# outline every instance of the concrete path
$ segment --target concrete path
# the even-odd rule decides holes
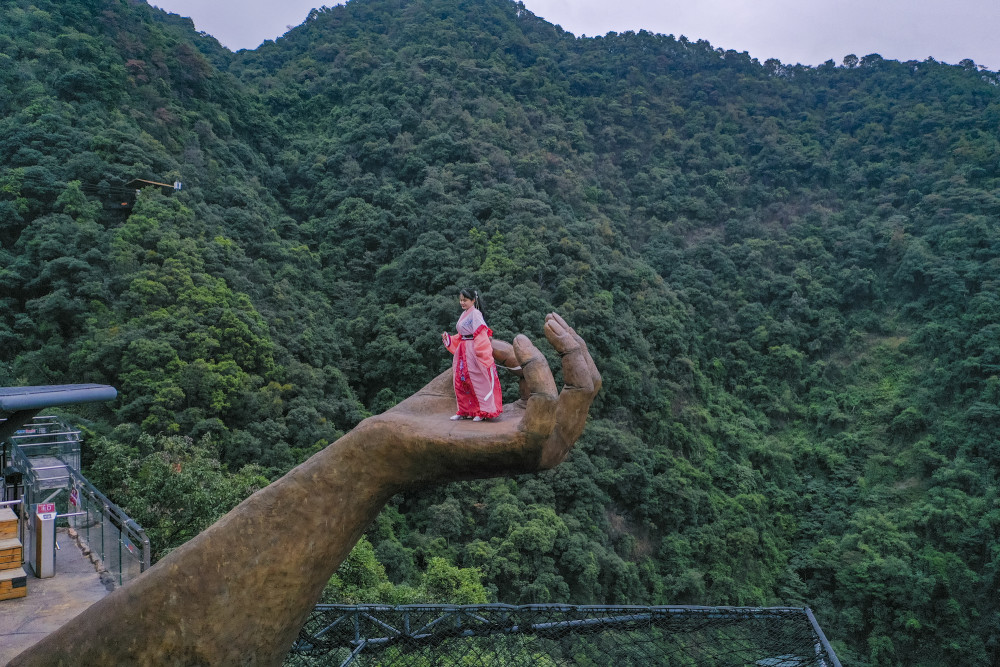
[[[62,625],[110,592],[101,579],[90,559],[82,554],[75,541],[69,537],[64,527],[57,530],[57,541],[61,549],[56,552],[56,574],[53,578],[41,579],[34,577],[26,563],[28,595],[24,598],[0,601],[0,666],[6,665],[14,657]]]

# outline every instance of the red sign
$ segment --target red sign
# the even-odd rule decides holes
[[[54,513],[56,510],[55,504],[51,503],[39,503],[36,512],[40,514],[47,513]]]

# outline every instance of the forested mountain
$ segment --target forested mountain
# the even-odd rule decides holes
[[[410,394],[451,363],[438,334],[455,326],[458,288],[478,287],[496,337],[541,336],[544,313],[557,310],[588,340],[605,382],[585,434],[566,463],[542,475],[452,485],[394,498],[328,589],[332,599],[811,606],[845,665],[988,665],[1000,663],[998,463],[1000,459],[1000,77],[971,63],[895,62],[871,54],[813,68],[757,60],[709,44],[642,32],[578,39],[509,0],[358,0],[319,10],[281,39],[234,55],[181,19],[136,0],[13,0],[0,5],[0,377],[4,385],[100,381],[119,388],[119,401],[77,415],[88,427],[87,473],[149,529],[158,555],[190,537],[233,504],[372,414]],[[172,195],[147,187],[131,207],[115,201],[132,178],[185,185]]]

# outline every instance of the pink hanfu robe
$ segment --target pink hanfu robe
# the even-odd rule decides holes
[[[446,347],[453,355],[453,371],[454,385],[457,401],[457,414],[464,417],[494,418],[502,414],[502,394],[490,342],[493,332],[488,328],[480,311],[475,308],[468,308],[460,317],[457,324],[458,335],[449,335]]]

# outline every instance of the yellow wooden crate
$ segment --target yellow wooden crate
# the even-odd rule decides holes
[[[25,572],[21,567],[14,569],[0,570],[0,600],[12,599],[17,598],[26,597],[27,593],[27,576]]]
[[[0,540],[4,540],[17,537],[17,527],[18,523],[17,516],[9,507],[4,507],[0,509]]]
[[[20,567],[22,562],[22,546],[19,540],[15,539],[8,539],[6,540],[0,540],[0,570],[5,570]]]

